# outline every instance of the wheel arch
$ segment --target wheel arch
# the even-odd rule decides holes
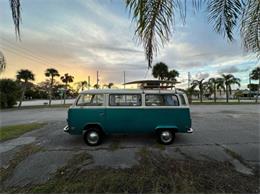
[[[82,132],[83,134],[90,128],[97,128],[104,134],[105,134],[103,126],[99,123],[89,123],[85,125]]]
[[[155,129],[155,131],[156,133],[161,130],[165,129],[174,131],[175,133],[178,132],[178,127],[175,125],[158,125]]]

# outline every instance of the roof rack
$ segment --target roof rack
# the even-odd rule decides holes
[[[167,89],[171,89],[171,91],[174,87],[175,88],[175,83],[181,83],[176,81],[160,80],[139,80],[135,81],[124,83],[124,85],[136,84],[140,87],[139,88],[144,90],[147,89],[158,89],[159,91],[163,89],[165,90]],[[175,90],[175,92],[177,92],[176,89]]]
[[[137,84],[141,87],[139,88],[149,89],[153,89],[155,88],[160,89],[158,88],[162,89],[165,89],[174,87],[176,83],[180,83],[175,81],[161,80],[136,80],[138,81],[133,81],[125,83],[123,84],[126,85],[133,84]]]

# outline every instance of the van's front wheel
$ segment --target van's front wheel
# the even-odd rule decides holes
[[[167,145],[172,144],[175,138],[175,132],[173,130],[167,129],[161,129],[163,130],[158,130],[157,135],[158,142],[162,144]]]
[[[100,144],[101,144],[102,140],[102,135],[99,129],[95,128],[89,128],[89,130],[88,128],[84,134],[84,140],[87,145],[92,146],[96,146]]]

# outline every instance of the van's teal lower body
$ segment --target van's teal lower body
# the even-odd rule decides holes
[[[190,131],[191,127],[191,120],[189,108],[182,108],[180,107],[170,108],[118,108],[120,107],[113,108],[70,108],[68,112],[68,125],[67,132],[71,134],[81,134],[87,125],[91,124],[95,124],[100,126],[105,134],[122,133],[130,134],[131,133],[153,133],[156,129],[161,128],[174,128],[176,132],[182,133],[186,133]]]

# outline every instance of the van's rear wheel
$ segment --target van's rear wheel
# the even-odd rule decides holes
[[[157,135],[158,142],[162,144],[167,145],[172,144],[175,138],[175,132],[173,130],[167,129],[161,129],[163,130],[158,130]]]
[[[101,144],[102,140],[102,135],[101,131],[97,128],[89,128],[89,130],[88,128],[84,134],[84,140],[87,145],[92,146],[96,146],[100,144]]]

